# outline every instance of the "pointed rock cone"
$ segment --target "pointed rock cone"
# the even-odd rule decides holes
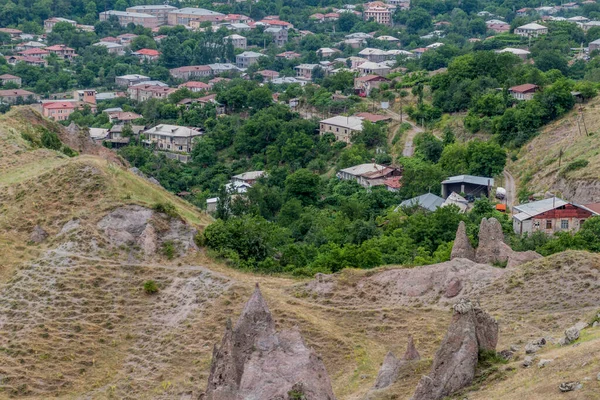
[[[408,342],[406,351],[402,359],[402,360],[409,361],[413,361],[420,360],[420,355],[415,347],[412,335],[408,335]]]
[[[400,360],[397,359],[394,354],[390,350],[385,357],[382,365],[378,373],[378,375],[374,385],[372,389],[375,390],[379,389],[383,389],[393,384],[397,379],[399,371],[400,364]]]
[[[496,321],[482,310],[475,306],[468,299],[463,299],[454,306],[454,314],[447,333],[435,355],[431,371],[428,376],[424,376],[419,383],[411,400],[438,400],[451,395],[457,391],[471,384],[474,378],[478,359],[478,350],[495,350],[497,340],[498,328]]]
[[[470,242],[466,233],[466,226],[463,220],[459,224],[456,234],[451,254],[451,259],[460,258],[465,258],[474,261],[475,259],[475,251],[472,246]]]

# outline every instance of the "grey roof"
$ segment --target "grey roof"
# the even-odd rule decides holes
[[[444,199],[434,194],[431,193],[427,193],[404,201],[400,205],[400,207],[412,207],[417,205],[421,207],[430,211],[434,211],[438,208],[444,203]]]
[[[467,183],[484,186],[494,186],[494,178],[465,175],[460,175],[456,176],[450,177],[442,182],[442,184],[463,183]]]
[[[175,10],[178,8],[170,5],[163,5],[157,4],[159,5],[141,5],[129,7],[126,9],[130,10],[134,10],[138,11],[143,10],[155,10],[160,9]]]
[[[107,10],[109,11],[102,12],[99,14],[104,14],[110,16],[112,15],[117,16],[127,16],[139,18],[157,18],[154,16],[149,14],[143,13],[131,12],[112,10]]]

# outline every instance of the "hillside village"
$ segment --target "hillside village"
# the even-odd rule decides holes
[[[0,398],[115,398],[233,400],[437,399],[594,399],[600,389],[600,181],[600,118],[600,4],[593,0],[566,3],[504,2],[492,0],[424,0],[271,2],[263,0],[161,2],[124,0],[14,3],[0,0],[0,251],[7,255],[0,265]]]

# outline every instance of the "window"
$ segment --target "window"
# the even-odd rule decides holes
[[[585,223],[585,220],[583,219],[581,220],[580,221],[580,227],[584,225],[583,224]]]
[[[552,220],[546,220],[546,229],[552,229]]]
[[[535,220],[534,223],[534,227],[537,229],[541,228],[540,227],[540,222],[539,220]]]
[[[561,229],[565,230],[569,229],[569,221],[567,220],[561,220]]]

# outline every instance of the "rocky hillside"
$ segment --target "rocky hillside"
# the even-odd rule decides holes
[[[594,99],[586,103],[575,107],[572,111],[562,118],[546,126],[538,136],[520,150],[517,160],[509,165],[509,169],[518,181],[518,187],[525,187],[536,193],[552,192],[568,200],[583,203],[597,202],[600,197],[600,133],[600,118],[598,112],[600,108],[600,99]]]
[[[36,119],[22,119],[17,109],[0,121],[0,280],[0,398],[197,399],[202,395],[215,397],[224,382],[233,399],[256,390],[270,369],[276,368],[285,393],[273,388],[268,392],[283,396],[310,395],[312,388],[287,387],[300,376],[308,381],[316,373],[328,393],[330,384],[336,399],[410,399],[423,375],[442,377],[444,360],[434,360],[436,354],[445,354],[443,343],[455,343],[451,321],[459,320],[455,305],[468,299],[498,321],[497,348],[509,361],[483,360],[467,374],[461,396],[476,399],[594,399],[600,387],[600,327],[577,327],[579,338],[560,347],[567,329],[582,321],[590,323],[600,310],[600,257],[582,252],[569,252],[504,269],[458,257],[447,263],[409,269],[393,266],[371,270],[349,270],[304,281],[284,277],[255,275],[231,269],[209,258],[193,239],[211,219],[144,178],[131,173],[121,161],[86,143],[82,148],[64,138],[69,132],[53,124],[40,125]],[[72,157],[40,145],[45,130],[55,132],[71,148],[83,154]],[[462,342],[472,350],[482,346],[478,337]],[[478,315],[465,310],[466,326]],[[559,385],[564,384],[577,390],[560,394]],[[254,289],[259,282],[262,294]]]

